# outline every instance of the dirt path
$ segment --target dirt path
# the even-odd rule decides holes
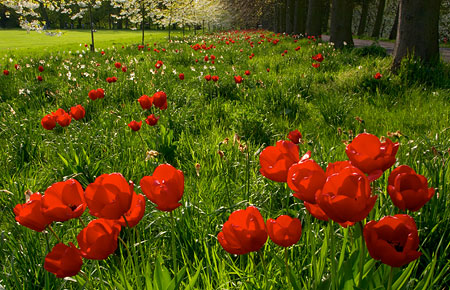
[[[377,44],[384,48],[385,48],[388,54],[392,55],[394,50],[394,43],[381,41]],[[369,46],[375,42],[371,40],[353,39],[355,46],[356,47],[360,47]],[[446,62],[450,62],[450,48],[440,48],[440,52],[442,59]],[[330,36],[326,35],[322,35],[322,39],[325,41],[329,41]]]

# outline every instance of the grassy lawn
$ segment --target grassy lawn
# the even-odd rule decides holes
[[[387,191],[390,168],[371,185],[378,200],[365,222],[400,213],[406,213],[413,217],[417,225],[422,256],[408,265],[393,270],[393,289],[444,289],[450,284],[450,202],[449,195],[450,175],[448,169],[450,141],[450,85],[448,64],[427,68],[413,62],[403,64],[397,76],[390,72],[391,57],[374,48],[336,50],[328,44],[279,36],[280,42],[275,45],[266,38],[278,38],[267,32],[229,33],[193,36],[186,43],[179,36],[168,44],[165,31],[149,32],[146,37],[150,49],[138,50],[140,32],[102,31],[96,32],[97,47],[106,53],[92,53],[82,44],[89,43],[89,32],[67,31],[60,38],[22,31],[0,31],[0,70],[9,70],[9,75],[0,74],[0,258],[1,262],[0,285],[7,289],[103,289],[173,289],[174,243],[180,289],[329,289],[331,283],[338,289],[371,289],[387,287],[390,271],[388,266],[372,259],[366,249],[360,261],[361,233],[358,225],[343,228],[338,223],[316,220],[286,184],[272,181],[261,175],[259,157],[263,149],[287,138],[289,132],[298,128],[303,135],[303,143],[299,145],[300,156],[310,150],[312,159],[325,169],[329,163],[346,159],[345,146],[363,131],[389,138],[400,145],[393,168],[403,164],[408,165],[427,178],[429,186],[437,189],[433,198],[418,211],[402,211],[394,206]],[[85,188],[103,174],[117,172],[135,183],[134,192],[141,194],[140,179],[153,174],[157,165],[168,163],[184,173],[184,196],[172,216],[159,210],[147,199],[145,215],[135,228],[122,228],[118,249],[105,260],[84,260],[81,274],[68,279],[59,279],[43,269],[44,258],[58,240],[48,232],[38,233],[16,223],[12,208],[25,202],[26,190],[43,193],[51,184],[74,177]],[[260,253],[237,256],[225,252],[218,242],[217,235],[232,212],[250,205],[258,207],[265,220],[286,214],[300,219],[303,227],[300,241],[287,250],[288,274],[283,249],[268,240]],[[64,128],[58,125],[52,130],[45,130],[41,124],[41,118],[61,108],[67,111],[78,103],[86,109],[86,116]],[[84,227],[81,221],[75,219],[64,222],[53,222],[53,229],[64,242],[77,244],[77,235]],[[167,94],[168,108],[162,111],[154,106],[145,112],[137,100],[144,94],[151,96],[159,90]],[[143,121],[151,114],[159,116],[156,126],[143,125],[137,133],[127,126],[132,120]],[[104,88],[104,99],[90,100],[88,95],[92,89]],[[325,57],[318,68],[313,67],[311,57],[319,53]],[[87,209],[81,217],[85,224],[94,219]],[[195,50],[190,46],[204,42],[209,49]],[[206,75],[219,76],[218,82],[205,80]],[[238,85],[233,78],[239,74],[245,79]],[[127,67],[125,72],[115,66],[116,61]],[[105,79],[116,76],[118,82],[108,83]],[[359,278],[360,265],[364,266],[364,276]],[[154,69],[158,60],[164,62],[159,69]],[[381,80],[373,77],[378,71],[382,74]],[[152,157],[150,149],[159,153]]]

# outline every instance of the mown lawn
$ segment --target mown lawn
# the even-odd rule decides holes
[[[339,289],[353,289],[358,282],[360,232],[357,226],[342,228],[338,224],[314,219],[286,185],[268,180],[259,173],[259,154],[266,147],[286,138],[291,130],[298,129],[303,133],[300,155],[311,149],[313,158],[324,170],[329,162],[347,159],[344,146],[357,135],[365,131],[400,143],[396,165],[407,164],[428,178],[429,186],[437,189],[434,197],[418,212],[408,212],[416,221],[420,239],[420,259],[394,271],[394,289],[444,289],[450,284],[449,186],[450,110],[449,64],[428,69],[414,62],[404,64],[398,75],[390,74],[391,58],[375,47],[337,51],[325,43],[273,35],[267,32],[226,33],[200,36],[183,40],[180,35],[170,44],[165,39],[167,32],[150,32],[147,37],[148,47],[138,51],[139,32],[100,31],[96,33],[98,52],[92,53],[81,44],[89,43],[88,32],[68,31],[60,38],[15,31],[0,31],[0,39],[11,39],[1,43],[1,70],[7,69],[11,73],[0,76],[0,229],[1,286],[7,289],[79,289],[83,286],[96,289],[174,289],[174,284],[170,285],[172,264],[170,217],[168,213],[160,211],[148,200],[145,216],[135,228],[122,230],[120,235],[127,245],[119,244],[117,251],[105,261],[85,261],[82,270],[86,274],[63,280],[45,271],[42,266],[46,255],[57,241],[50,233],[38,233],[17,224],[12,210],[16,204],[25,202],[25,190],[42,193],[53,183],[70,178],[78,180],[84,188],[100,174],[118,172],[135,183],[135,191],[140,194],[139,182],[143,176],[151,175],[158,164],[169,163],[184,172],[185,184],[182,206],[174,211],[177,261],[182,288],[199,289],[328,289],[331,282]],[[303,232],[300,241],[288,250],[289,276],[285,273],[284,256],[280,247],[268,240],[263,249],[264,263],[256,253],[234,257],[223,250],[216,238],[231,213],[252,204],[259,208],[265,220],[287,214],[302,220]],[[62,107],[65,111],[80,103],[86,110],[86,116],[64,128],[45,130],[40,123],[44,116]],[[390,269],[373,259],[366,252],[362,289],[386,288]],[[398,213],[386,191],[389,170],[373,184],[378,200],[367,221]],[[158,91],[167,92],[168,108],[162,111],[154,107],[148,112],[142,110],[137,100],[143,93],[151,96]],[[83,227],[79,221],[56,222],[53,227],[65,242],[76,242],[76,236]],[[140,132],[132,132],[127,124],[134,120],[144,120],[151,112],[160,117],[156,127],[143,122]],[[87,93],[97,87],[106,90],[104,99],[90,100]],[[322,53],[325,58],[318,68],[312,67],[312,56]],[[195,51],[190,45],[203,42],[212,49]],[[218,75],[218,82],[204,80],[206,75]],[[117,61],[128,68],[125,73],[114,66]],[[81,218],[86,222],[94,218],[86,211]],[[105,78],[115,76],[119,79],[114,83],[106,83]],[[165,64],[155,72],[155,64],[159,59]],[[245,78],[241,84],[236,84],[233,75]],[[269,43],[266,38],[279,38],[279,44]],[[149,150],[156,150],[160,155],[149,157]],[[380,80],[373,77],[378,71],[383,75]],[[179,80],[179,73],[184,73],[185,79]],[[211,54],[216,57],[212,65]]]

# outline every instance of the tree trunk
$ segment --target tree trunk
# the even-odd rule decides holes
[[[299,34],[304,34],[306,30],[306,23],[308,8],[308,0],[296,0],[295,14],[297,18],[297,23],[294,27],[294,33]]]
[[[307,19],[306,30],[306,34],[316,36],[321,35],[322,31],[321,32],[322,25],[321,21],[323,12],[323,0],[309,0]]]
[[[362,36],[364,34],[366,29],[367,19],[369,7],[369,0],[362,0],[362,7],[361,16],[360,20],[357,34],[358,36]]]
[[[90,48],[91,52],[93,52],[95,51],[94,42],[94,26],[92,12],[92,8],[90,2],[89,3],[89,12],[90,20],[91,36],[91,43]]]
[[[291,34],[292,32],[291,11],[292,9],[291,4],[291,0],[285,0],[285,16],[286,20],[285,31],[287,34]]]
[[[283,32],[285,31],[286,23],[286,17],[284,3],[281,3],[279,6],[279,22],[280,26],[279,27],[279,31],[277,32]]]
[[[322,21],[322,25],[321,32],[325,32],[328,31],[328,24],[330,16],[330,11],[331,1],[329,0],[325,0],[323,3],[323,13],[321,21]]]
[[[348,46],[353,46],[353,41],[351,27],[352,29],[353,0],[333,0],[332,9],[330,33],[330,42],[333,42],[336,48],[340,48],[344,47],[344,41]]]
[[[394,55],[393,70],[395,71],[399,66],[403,58],[412,56],[416,57],[429,64],[439,61],[439,46],[438,39],[439,17],[441,0],[430,0],[426,1],[420,0],[400,0],[399,13],[399,20],[396,41],[394,51]]]
[[[279,24],[278,11],[278,5],[276,4],[275,3],[273,12],[274,14],[273,18],[273,22],[274,28],[273,26],[273,31],[277,33],[278,31]]]
[[[381,26],[383,18],[386,1],[387,0],[379,0],[379,3],[377,12],[376,19],[373,30],[372,35],[372,37],[378,38],[380,35]]]
[[[397,6],[396,15],[394,21],[394,23],[389,36],[389,39],[392,40],[396,38],[397,31],[398,27],[399,13],[399,3]]]
[[[142,0],[140,0],[140,4],[142,20],[141,26],[142,32],[142,38],[141,45],[144,45],[145,31],[145,16],[144,1]]]

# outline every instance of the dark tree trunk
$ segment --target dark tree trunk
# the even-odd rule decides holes
[[[389,39],[392,40],[396,38],[397,31],[398,27],[399,13],[399,3],[397,6],[396,15],[394,21],[394,23],[389,36]]]
[[[47,11],[42,3],[40,3],[39,9],[41,12],[42,17],[46,23],[48,29],[50,27],[50,23]]]
[[[292,32],[292,23],[291,14],[292,6],[291,8],[292,1],[290,0],[285,0],[285,18],[286,20],[285,31],[287,34],[291,34]]]
[[[91,36],[91,43],[90,48],[91,52],[93,52],[95,51],[94,42],[94,25],[93,21],[92,8],[90,2],[89,3],[89,12],[90,20]]]
[[[323,3],[324,7],[323,5],[322,25],[321,32],[325,32],[328,31],[328,26],[330,15],[330,11],[331,1],[329,0],[325,0]]]
[[[273,31],[277,33],[278,31],[279,24],[278,11],[278,6],[276,3],[274,6],[273,14],[274,12],[273,21]]]
[[[345,41],[349,46],[353,46],[353,41],[351,28],[352,28],[353,2],[353,0],[333,0],[332,8],[331,13],[330,42],[333,42],[336,48],[342,48]]]
[[[306,30],[307,35],[312,35],[316,36],[321,35],[322,31],[321,32],[322,25],[321,21],[323,12],[323,0],[309,0],[307,19]]]
[[[399,66],[404,57],[414,56],[420,59],[426,63],[431,63],[439,61],[439,45],[438,40],[439,36],[438,31],[441,0],[430,0],[426,1],[420,0],[400,0],[399,13],[399,20],[396,41],[394,51],[394,55],[393,70],[395,71]]]
[[[387,0],[379,0],[379,3],[376,18],[372,34],[372,37],[378,38],[380,35],[381,26],[383,18],[386,1]]]
[[[142,38],[141,45],[144,45],[145,35],[145,11],[144,4],[143,0],[141,0],[140,3],[141,4],[140,7],[142,19],[141,27],[142,31]]]
[[[369,7],[369,0],[362,0],[362,7],[361,16],[358,29],[357,35],[360,36],[364,34],[366,29],[367,19]]]
[[[279,32],[283,32],[285,31],[286,23],[286,18],[285,7],[284,3],[281,3],[279,7],[279,18],[280,23]]]

